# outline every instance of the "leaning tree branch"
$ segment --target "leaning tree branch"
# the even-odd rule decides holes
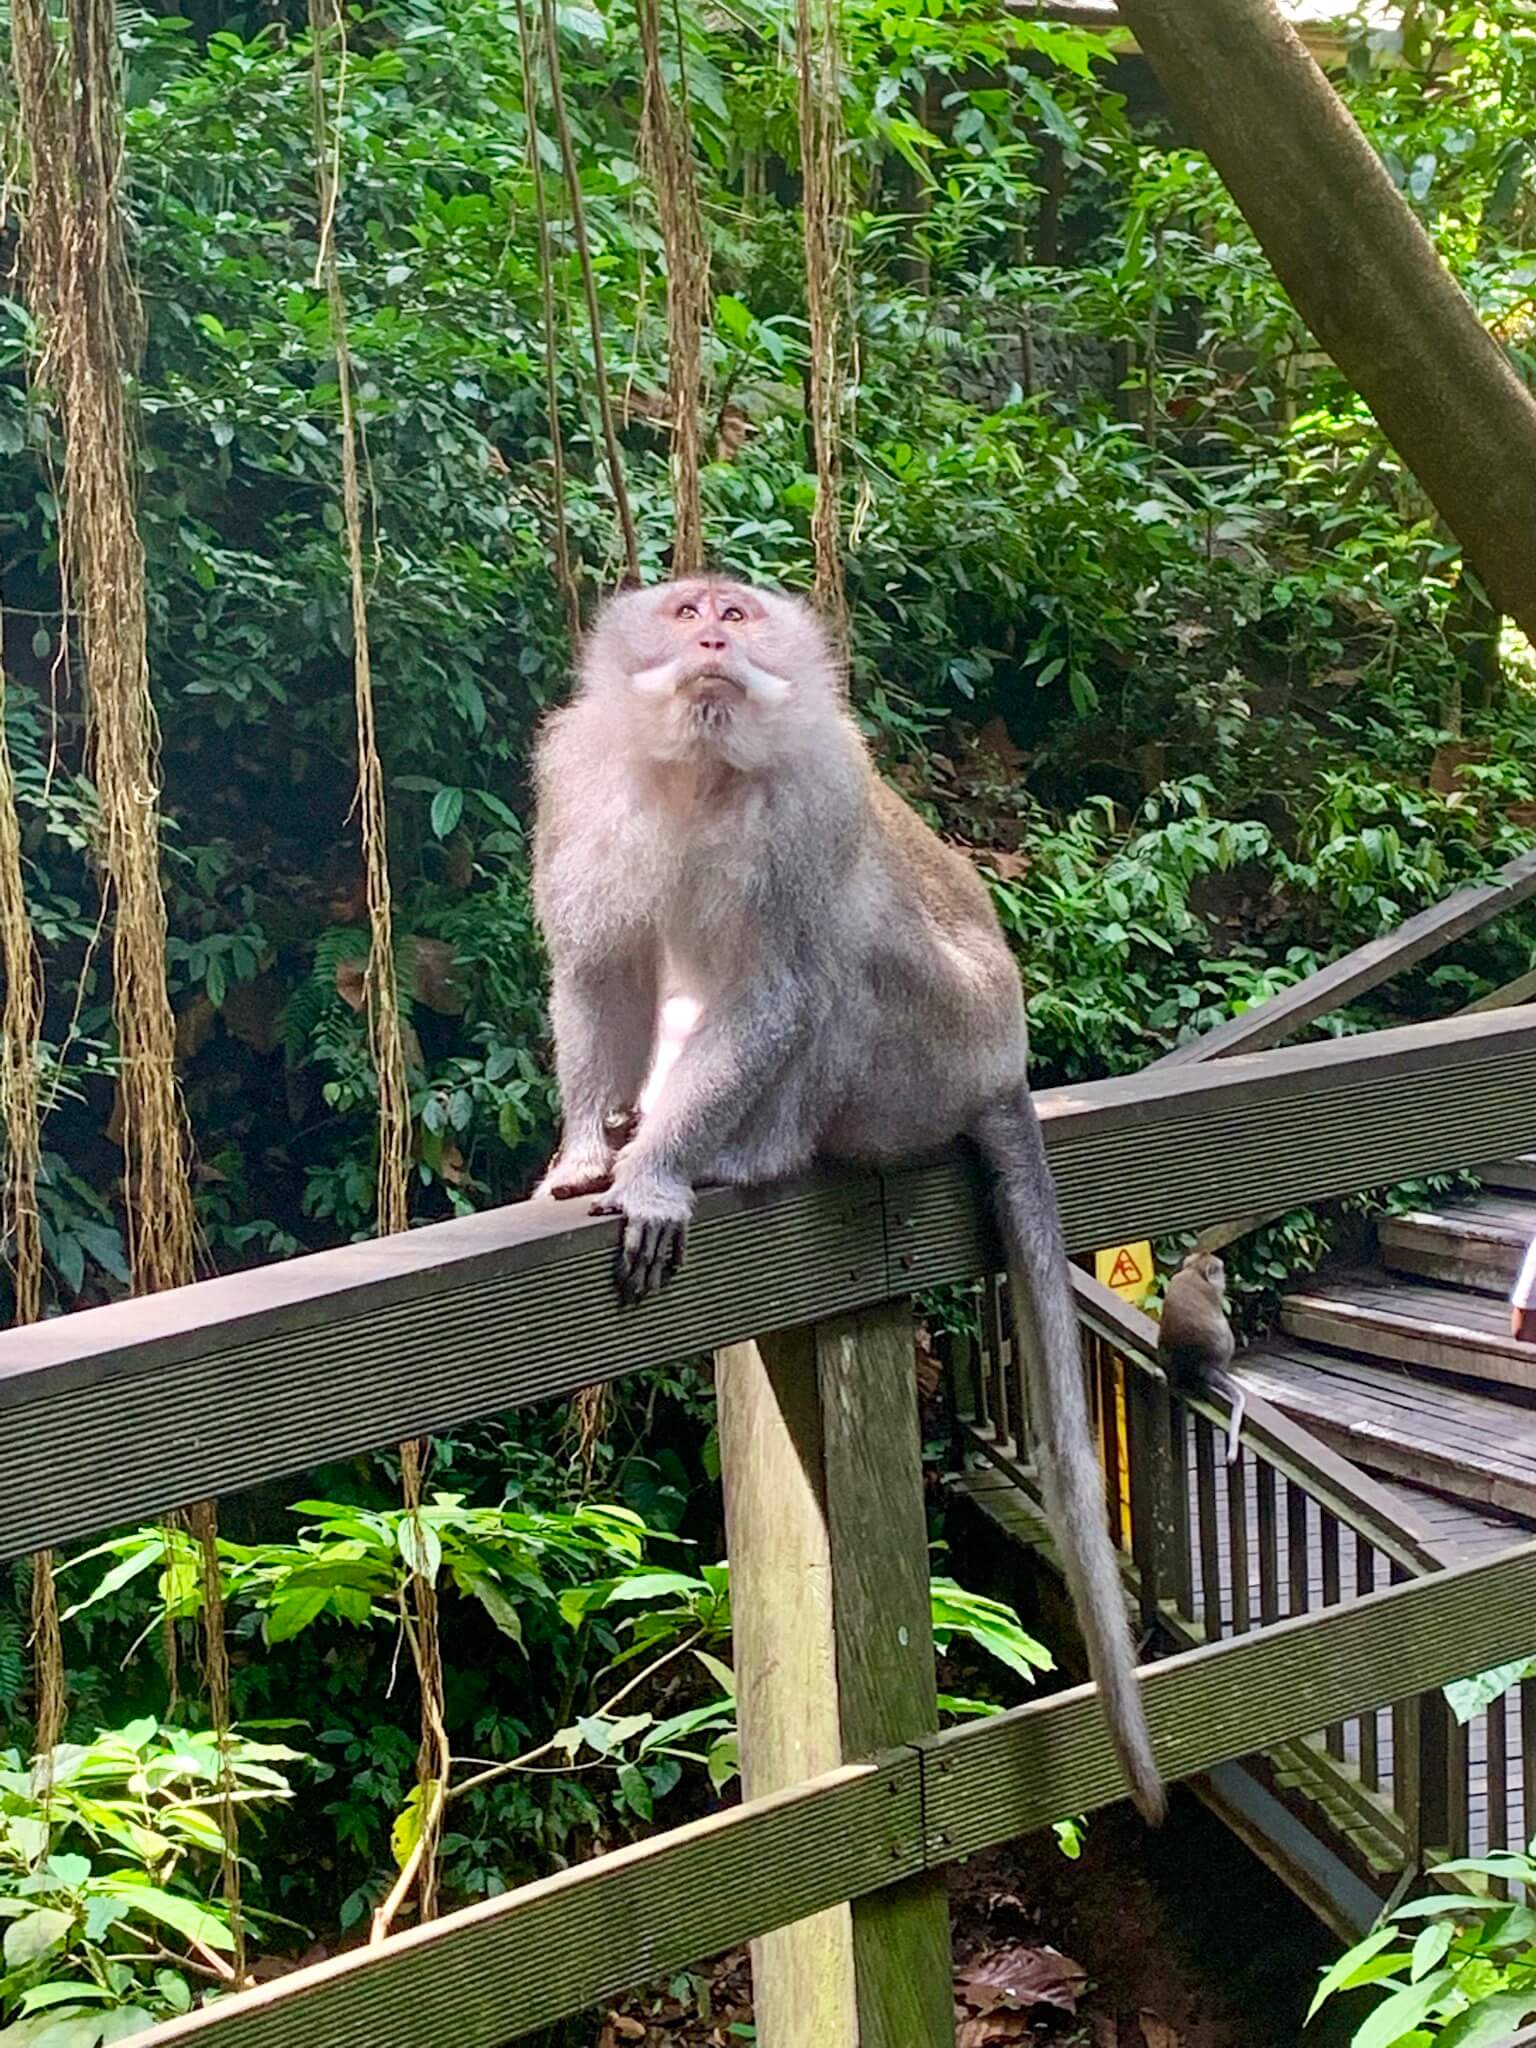
[[[1209,154],[1299,313],[1368,406],[1457,539],[1495,603],[1536,639],[1536,402],[1441,261],[1432,242],[1344,105],[1271,0],[1120,0],[1119,12]]]

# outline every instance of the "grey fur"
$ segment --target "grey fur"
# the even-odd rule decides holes
[[[721,579],[700,578],[616,598],[592,632],[576,697],[548,721],[538,744],[534,892],[554,971],[553,1015],[566,1130],[541,1194],[606,1193],[595,1209],[622,1217],[618,1285],[633,1300],[657,1288],[679,1264],[697,1185],[765,1183],[804,1170],[815,1156],[888,1161],[966,1133],[991,1164],[1042,1444],[1047,1504],[1114,1739],[1136,1804],[1151,1819],[1163,1811],[1086,1408],[1076,1324],[1054,1191],[1029,1090],[1023,990],[983,881],[875,774],[815,615],[796,599]],[[617,1150],[604,1120],[635,1105],[658,1043],[658,1008],[669,995],[692,998],[700,1012],[671,1069],[651,1084],[635,1134]]]
[[[1246,1406],[1246,1392],[1228,1377],[1228,1370],[1235,1351],[1235,1340],[1225,1310],[1225,1266],[1216,1254],[1197,1250],[1187,1255],[1169,1282],[1159,1325],[1159,1355],[1171,1380],[1178,1385],[1197,1388],[1212,1383],[1232,1402],[1225,1462],[1231,1464],[1237,1458]]]

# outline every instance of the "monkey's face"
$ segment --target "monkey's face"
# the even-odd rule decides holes
[[[612,603],[593,637],[591,674],[612,689],[616,684],[647,726],[653,752],[673,759],[696,753],[713,754],[741,767],[752,766],[768,744],[773,726],[794,704],[822,687],[828,668],[825,645],[813,614],[797,600],[732,581],[699,576],[628,594]]]
[[[1216,1254],[1208,1252],[1197,1252],[1189,1255],[1184,1263],[1201,1277],[1220,1301],[1225,1295],[1225,1264]]]

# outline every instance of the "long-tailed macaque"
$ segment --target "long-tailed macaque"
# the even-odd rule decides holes
[[[1159,1325],[1159,1356],[1174,1384],[1199,1390],[1213,1383],[1231,1402],[1226,1461],[1230,1465],[1237,1456],[1247,1396],[1226,1374],[1235,1351],[1235,1340],[1225,1310],[1225,1266],[1213,1252],[1196,1250],[1188,1254],[1168,1283]]]
[[[1057,1203],[1028,1083],[1025,1015],[1020,980],[982,879],[879,778],[847,708],[823,630],[807,605],[772,591],[706,575],[616,597],[591,632],[574,701],[549,719],[538,742],[534,898],[553,964],[553,1018],[565,1131],[539,1195],[602,1194],[593,1211],[623,1218],[617,1277],[625,1300],[651,1293],[679,1264],[697,1185],[766,1183],[805,1170],[815,1156],[883,1162],[967,1134],[991,1165],[1031,1391],[1047,1504],[1114,1742],[1137,1807],[1155,1820],[1166,1802],[1149,1740],[1089,1420]],[[638,1108],[634,1134],[617,1146],[606,1119]]]

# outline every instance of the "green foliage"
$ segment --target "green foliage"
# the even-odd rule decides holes
[[[1494,1886],[1523,1888],[1527,1898],[1536,1884],[1536,1858],[1512,1851],[1442,1862],[1431,1875],[1461,1881],[1400,1905],[1326,1972],[1312,2004],[1312,2014],[1336,1996],[1372,1986],[1381,1995],[1352,2037],[1351,2048],[1495,2048],[1536,2012],[1536,1912],[1494,1892]]]
[[[955,0],[918,10],[867,0],[844,10],[858,367],[847,453],[857,706],[885,767],[983,861],[1022,958],[1042,1079],[1120,1071],[1243,1007],[1508,856],[1529,834],[1533,697],[1473,683],[1457,560],[1347,389],[1315,354],[1212,170],[1114,90],[1102,38]],[[165,758],[173,988],[184,1019],[184,1081],[204,1163],[197,1193],[215,1255],[236,1261],[360,1235],[371,1222],[375,1098],[350,968],[363,925],[352,791],[349,589],[338,533],[337,392],[315,262],[307,35],[270,33],[217,9],[183,17],[126,13],[126,189],[149,314],[142,503]],[[441,1217],[524,1192],[551,1140],[541,958],[527,905],[526,762],[532,725],[563,688],[569,650],[548,567],[548,456],[519,50],[499,4],[389,0],[352,22],[338,235],[369,457],[369,599],[412,1088],[417,1214]],[[6,535],[8,706],[33,907],[49,958],[49,1263],[59,1307],[123,1285],[110,1212],[111,1030],[90,852],[96,812],[74,694],[60,683],[52,427],[24,388],[25,315],[0,307],[0,527]],[[715,291],[707,364],[721,433],[703,481],[710,550],[741,571],[805,583],[810,555],[795,111],[782,4],[679,13]],[[1528,347],[1533,165],[1522,122],[1533,38],[1513,0],[1422,8],[1392,69],[1364,36],[1350,99],[1466,284],[1517,355]],[[634,156],[640,64],[626,11],[564,10],[563,49],[610,359],[629,406],[624,449],[647,571],[661,568],[671,525],[666,451],[654,401],[666,382],[656,219]],[[592,436],[579,321],[569,320],[559,375],[574,551],[588,604],[612,581],[613,507]],[[1474,942],[1452,968],[1476,988],[1527,963],[1530,943],[1512,930]],[[1459,693],[1467,761],[1426,786]],[[1428,972],[1400,992],[1406,1015],[1462,992]],[[573,306],[577,274],[561,240],[556,294]]]
[[[0,2040],[8,2048],[90,2048],[124,2039],[191,2006],[196,1988],[228,1977],[227,1958],[234,1945],[225,1904],[215,1890],[223,1847],[218,1821],[221,1749],[213,1733],[164,1728],[147,1718],[83,1744],[63,1744],[27,1764],[16,1751],[0,1752],[0,1923],[4,1927],[0,1997]],[[293,1795],[283,1767],[303,1761],[298,1751],[236,1731],[224,1748],[236,1807],[253,1815]]]

